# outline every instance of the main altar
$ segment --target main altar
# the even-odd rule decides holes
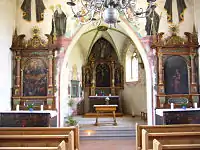
[[[104,105],[106,104],[105,99],[108,97],[110,100],[110,104],[114,105],[118,105],[117,111],[115,112],[122,113],[121,102],[120,97],[120,93],[123,88],[124,78],[124,71],[123,67],[120,62],[116,52],[112,45],[105,39],[103,38],[99,38],[93,46],[90,53],[88,57],[87,63],[82,68],[82,75],[83,77],[82,82],[84,94],[84,114],[89,113],[94,113],[95,111],[93,106],[96,105]]]

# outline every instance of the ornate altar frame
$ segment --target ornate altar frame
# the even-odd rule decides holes
[[[82,73],[83,78],[82,82],[83,88],[88,88],[89,90],[89,94],[90,96],[94,96],[98,93],[95,92],[98,90],[104,90],[109,89],[111,93],[107,93],[107,95],[111,94],[112,95],[119,95],[119,91],[124,88],[124,71],[123,67],[120,63],[116,53],[113,48],[111,51],[110,58],[106,56],[106,58],[101,58],[97,57],[99,50],[101,51],[101,47],[99,46],[100,48],[96,51],[95,52],[93,48],[88,58],[88,62],[82,68]],[[96,79],[98,65],[103,65],[101,64],[106,64],[108,67],[110,72],[109,73],[110,82],[109,85],[111,86],[103,87],[97,86],[97,80],[99,79]],[[105,45],[108,43],[102,43]],[[105,41],[104,39],[103,42]]]
[[[192,107],[194,102],[199,101],[199,97],[198,84],[196,76],[197,76],[198,72],[195,68],[195,56],[197,56],[198,42],[196,34],[188,33],[190,32],[186,32],[184,33],[186,37],[187,38],[183,38],[179,36],[174,33],[169,37],[165,39],[163,39],[163,37],[164,33],[160,33],[154,37],[153,41],[152,48],[156,50],[157,60],[157,99],[156,108],[169,108],[172,101],[175,102],[175,108],[176,107],[180,107],[181,105],[180,100],[183,104],[186,99],[188,103],[187,107]],[[166,94],[165,91],[165,86],[166,86],[164,78],[165,69],[164,66],[166,60],[172,56],[180,56],[184,58],[186,62],[188,71],[188,94]]]
[[[20,109],[20,110],[24,110],[28,109],[26,105],[33,104],[33,109],[36,110],[40,110],[42,104],[44,110],[55,110],[55,95],[54,97],[55,89],[55,80],[54,76],[55,72],[55,56],[56,46],[54,45],[52,36],[51,36],[47,34],[45,36],[47,37],[48,41],[43,40],[39,35],[39,29],[35,28],[33,30],[33,37],[28,40],[25,40],[25,35],[17,35],[17,32],[14,33],[11,49],[13,56],[13,61],[12,65],[13,71],[12,77],[13,81],[12,90],[11,105],[12,110],[16,110],[16,105],[19,105]],[[44,76],[45,81],[45,89],[41,89],[45,95],[39,96],[35,94],[36,95],[28,95],[28,96],[23,93],[24,87],[23,78],[23,74],[25,66],[31,60],[35,59],[33,60],[39,60],[39,62],[43,62],[45,67],[46,72]],[[37,64],[36,67],[38,67]]]

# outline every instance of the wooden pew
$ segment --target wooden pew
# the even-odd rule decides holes
[[[1,127],[0,130],[0,135],[32,135],[63,135],[67,134],[66,135],[70,133],[70,131],[73,131],[74,133],[74,148],[75,150],[79,150],[80,141],[79,132],[79,126],[77,125],[78,126],[64,127],[59,128],[55,127],[12,127]]]
[[[153,141],[153,150],[187,150],[200,149],[200,144],[177,144],[165,145],[161,144],[161,142],[155,139]]]
[[[157,133],[148,133],[144,128],[142,131],[142,150],[148,150],[153,148],[153,140],[155,139],[159,140],[162,144],[167,145],[187,144],[200,144],[200,132],[175,132]]]
[[[0,147],[0,150],[66,150],[66,143],[64,140],[57,146],[59,147]]]
[[[173,125],[157,125],[153,126],[145,125],[138,125],[136,122],[136,150],[141,150],[142,144],[142,129],[144,129],[148,132],[151,133],[155,133],[164,132],[162,133],[171,132],[194,132],[199,131],[200,133],[200,125],[198,124],[189,124]]]
[[[67,135],[1,135],[0,138],[0,147],[54,147],[56,146],[64,140],[66,144],[66,146],[61,145],[63,150],[64,147],[65,149],[66,150],[74,150],[74,132],[72,131]]]

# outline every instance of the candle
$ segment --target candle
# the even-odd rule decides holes
[[[17,104],[16,107],[16,111],[19,111],[19,104]]]
[[[40,109],[41,107],[41,111],[43,111],[43,105],[41,105]]]
[[[194,108],[197,108],[197,103],[195,101],[194,105]]]
[[[174,109],[174,103],[171,103],[171,109]]]

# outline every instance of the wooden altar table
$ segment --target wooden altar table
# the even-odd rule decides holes
[[[98,120],[99,116],[99,113],[111,112],[113,115],[113,121],[114,121],[113,125],[117,125],[116,119],[115,112],[118,106],[119,105],[94,105],[94,106],[96,113],[96,121],[95,125],[98,126],[99,124]]]
[[[175,108],[177,109],[156,109],[156,125],[160,125],[177,124],[200,124],[200,108],[189,108],[185,109],[179,108]]]
[[[50,125],[51,118],[57,116],[57,112],[55,111],[1,111],[0,114],[0,127],[49,127]]]

